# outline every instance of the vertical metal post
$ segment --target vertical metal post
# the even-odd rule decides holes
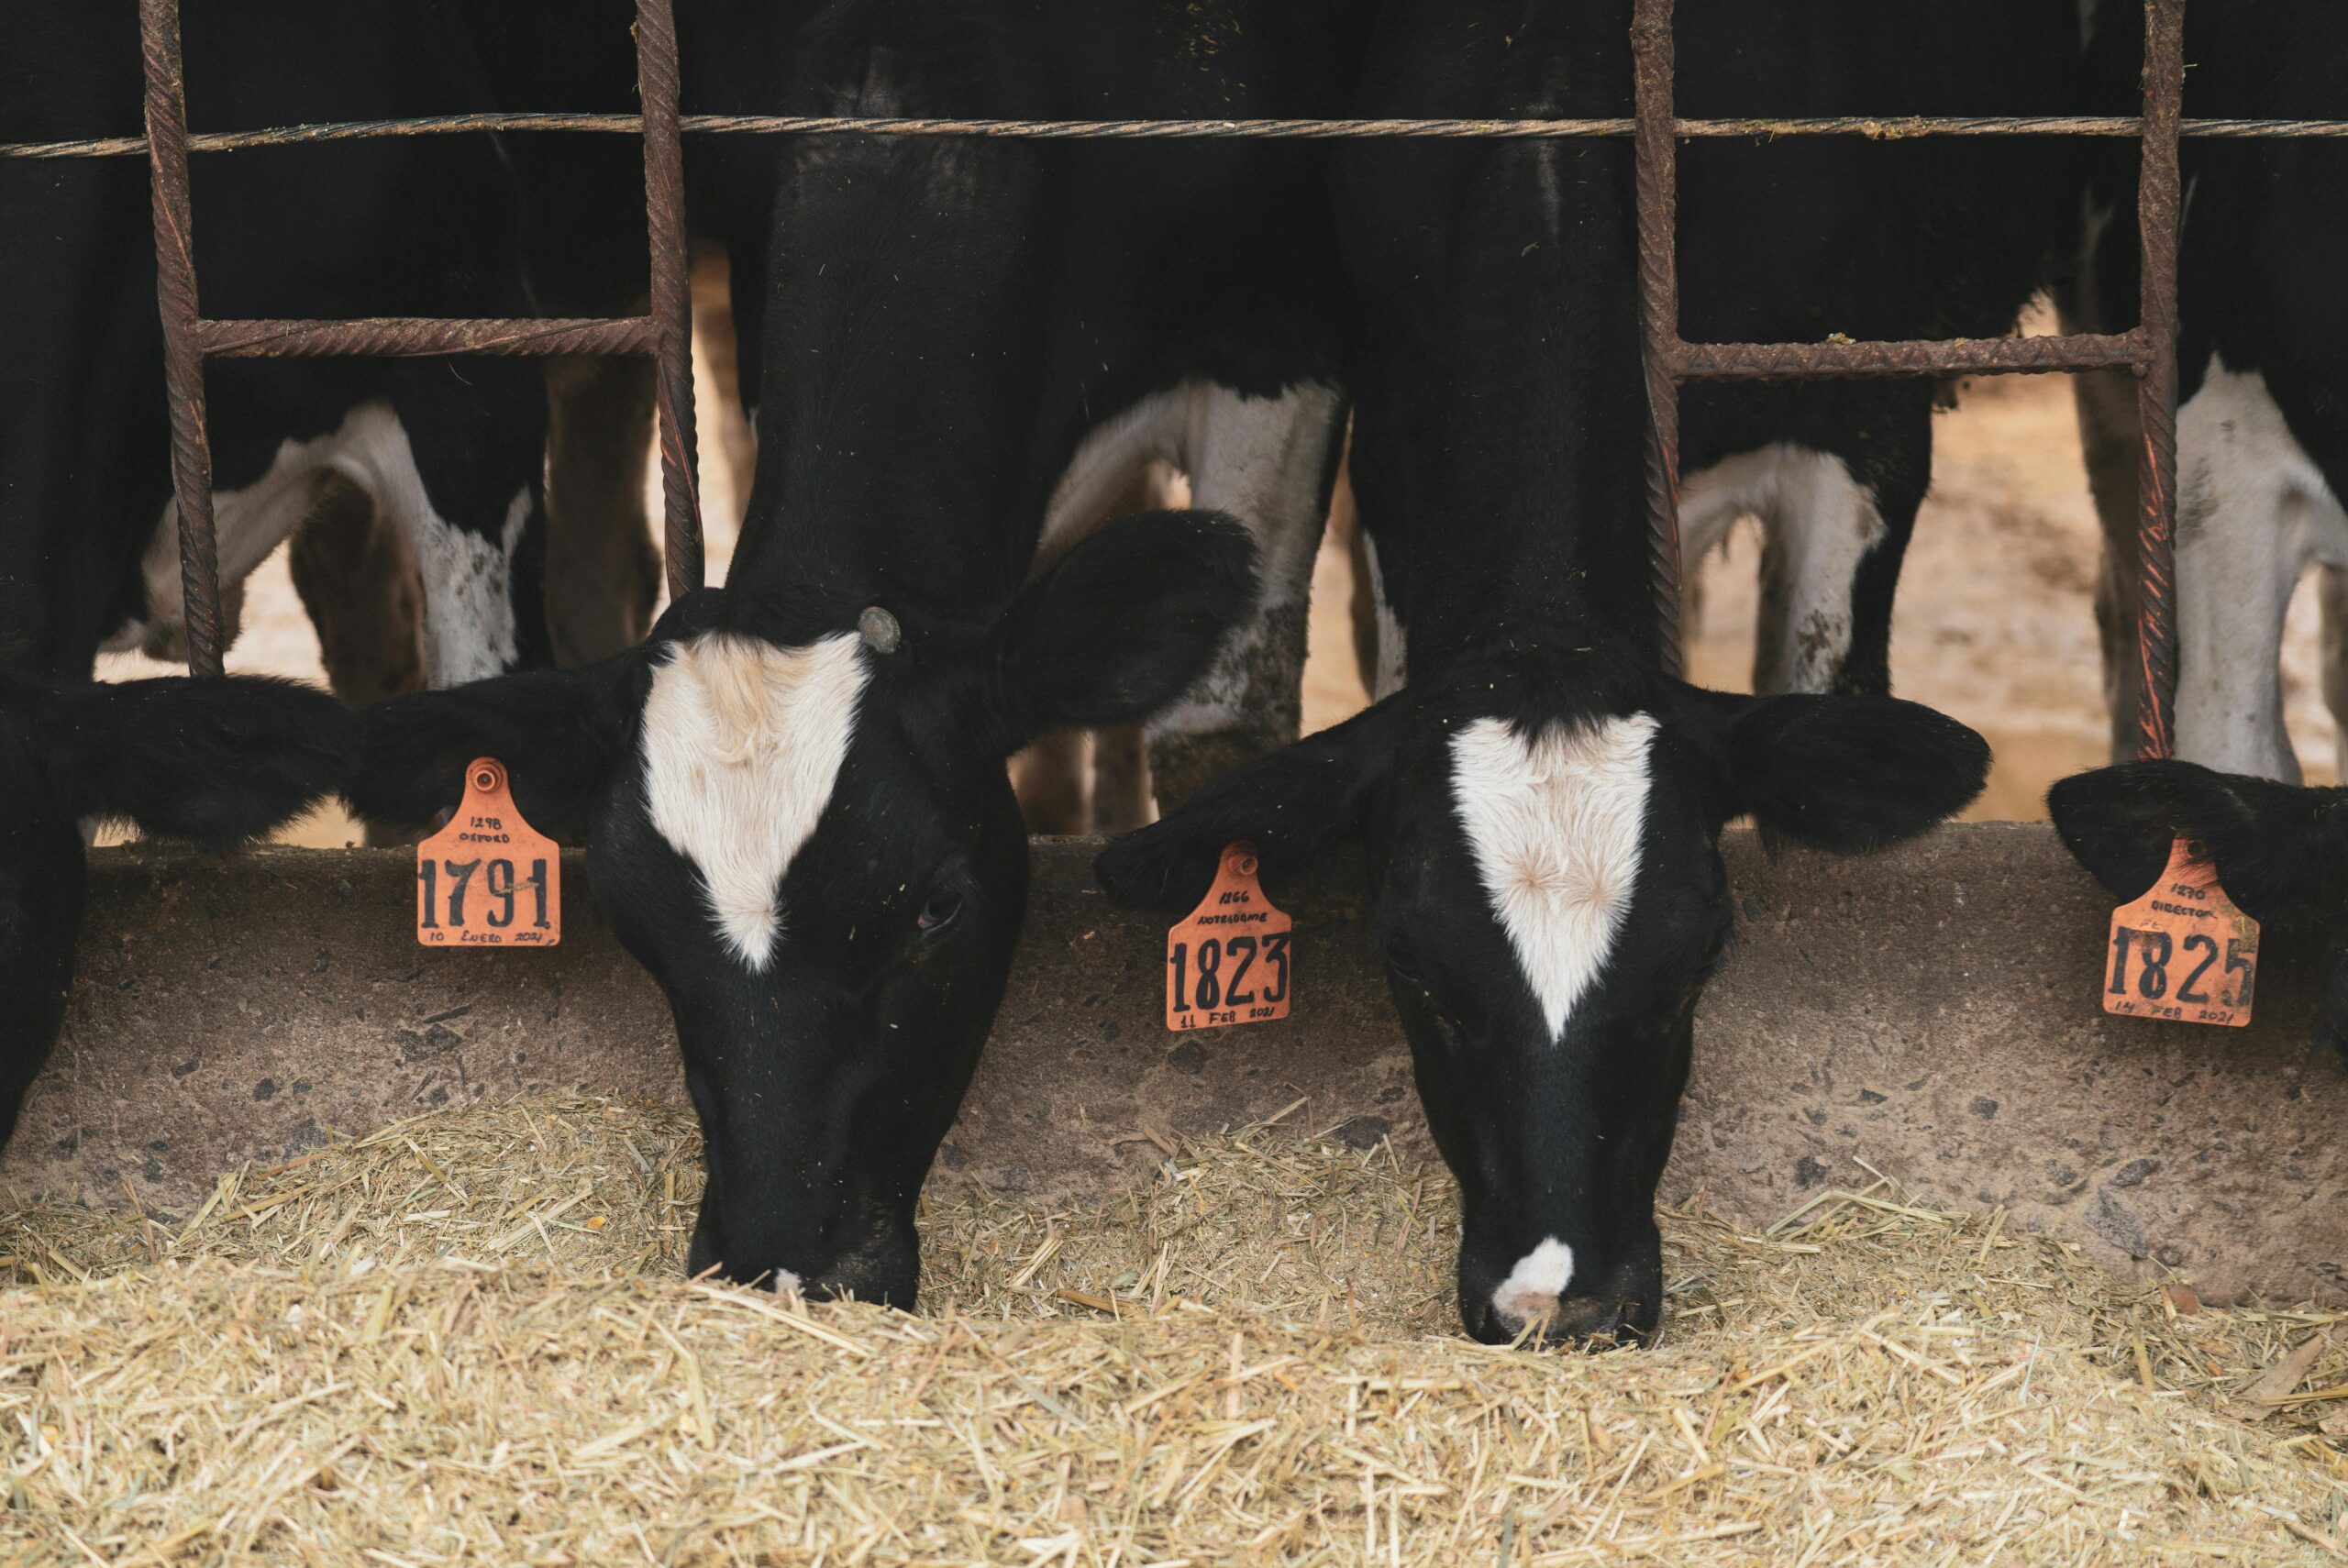
[[[182,568],[183,615],[190,672],[197,677],[222,673],[223,645],[202,347],[197,340],[198,301],[194,259],[183,60],[178,0],[140,0],[147,136],[150,166],[158,294],[172,439],[172,469]]]
[[[2140,427],[2142,434],[2139,550],[2142,576],[2139,629],[2141,690],[2139,756],[2154,760],[2172,755],[2178,662],[2174,603],[2176,582],[2174,536],[2178,372],[2176,353],[2177,261],[2181,214],[2178,134],[2184,78],[2183,22],[2185,0],[2145,0],[2146,29],[2139,204],[2141,270]]]
[[[1682,672],[1679,502],[1679,346],[1676,239],[1677,203],[1672,0],[1637,0],[1632,33],[1634,75],[1635,170],[1642,355],[1649,416],[1645,458],[1651,590],[1656,618],[1658,662],[1666,674],[1676,678]]]
[[[637,0],[636,35],[643,132],[650,274],[650,307],[656,328],[657,395],[665,506],[665,562],[671,600],[701,586],[705,573],[696,472],[696,440],[692,359],[692,302],[683,215],[683,180],[679,113],[680,77],[671,0]]]

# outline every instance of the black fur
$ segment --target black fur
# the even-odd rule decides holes
[[[866,601],[836,580],[781,592],[701,591],[679,602],[644,649],[593,669],[523,676],[386,701],[362,716],[367,757],[353,799],[371,812],[412,822],[456,803],[462,767],[478,754],[504,761],[525,814],[586,827],[593,894],[623,942],[659,981],[670,1000],[708,1149],[709,1177],[691,1262],[748,1282],[788,1272],[806,1288],[911,1305],[917,1284],[914,1198],[958,1105],[1000,999],[1024,911],[1027,842],[1002,764],[1038,727],[1136,722],[1196,679],[1253,597],[1254,549],[1243,531],[1215,517],[1168,512],[1127,519],[1079,544],[1040,581],[992,610],[953,618],[898,604],[901,641],[892,652],[859,648],[866,673],[852,743],[816,830],[791,863],[777,891],[786,935],[766,968],[753,970],[721,943],[694,867],[652,825],[639,760],[644,698],[678,640],[720,635],[795,646],[854,633]]]
[[[1233,519],[1207,512],[1160,512],[1112,522],[1019,593],[1000,634],[1013,750],[1050,726],[1102,727],[1156,712],[1176,699],[1208,664],[1231,629],[1252,611],[1257,595],[1257,552],[1248,532]]]
[[[1768,842],[1792,841],[1843,854],[1866,853],[1909,838],[1966,808],[1986,785],[1991,758],[1988,745],[1977,733],[1933,709],[1887,697],[1790,695],[1723,704],[1733,714],[1727,735],[1733,812],[1751,818]]]

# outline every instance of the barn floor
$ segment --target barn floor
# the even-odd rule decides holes
[[[1447,1268],[1456,1215],[1447,1181],[1393,1155],[1268,1129],[1169,1150],[1153,1183],[1097,1210],[1047,1210],[992,1197],[931,1207],[923,1313],[779,1301],[680,1278],[699,1169],[690,1121],[666,1111],[574,1099],[437,1115],[234,1178],[187,1217],[47,1210],[0,1217],[0,1248],[18,1282],[0,1290],[0,1544],[16,1562],[542,1563],[1187,1562],[2156,1563],[2337,1562],[2348,1546],[2348,1314],[2212,1310],[2111,1280],[2047,1239],[1902,1204],[1890,1188],[1826,1193],[1757,1236],[1690,1210],[1665,1215],[1669,1312],[1659,1349],[1592,1357],[1483,1349],[1452,1333]]]

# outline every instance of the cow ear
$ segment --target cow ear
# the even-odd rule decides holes
[[[1082,541],[1023,589],[996,631],[1006,755],[1047,728],[1096,728],[1139,722],[1172,702],[1204,673],[1228,634],[1253,613],[1257,594],[1257,549],[1245,528],[1224,514],[1197,510],[1140,513],[1111,523]]]
[[[1723,728],[1727,778],[1726,816],[1751,815],[1767,841],[1792,841],[1842,854],[1868,852],[1912,837],[1959,812],[1977,796],[1986,783],[1991,755],[1986,741],[1969,727],[1928,707],[1888,697],[1807,695],[1737,699],[1705,693]]]
[[[357,751],[354,719],[342,704],[323,691],[288,681],[246,677],[98,682],[60,693],[45,708],[42,747],[59,800],[72,815],[128,819],[147,834],[222,847],[262,834],[348,785]]]
[[[533,826],[550,832],[581,816],[626,755],[642,700],[643,653],[632,650],[595,665],[570,670],[533,671],[444,690],[404,694],[373,703],[360,714],[360,757],[349,798],[356,812],[370,819],[411,825],[427,825],[460,804],[465,769],[476,757],[493,757],[505,767],[517,809]]]
[[[2063,778],[2049,790],[2048,806],[2058,832],[2077,859],[2113,894],[2133,900],[2150,888],[2168,862],[2174,840],[2181,836],[2201,841],[2216,862],[2221,882],[2242,908],[2259,920],[2306,918],[2327,912],[2330,901],[2327,869],[2336,864],[2340,792],[2222,773],[2183,761],[2134,762]]]
[[[1096,878],[1113,901],[1124,906],[1189,909],[1205,896],[1225,845],[1243,839],[1254,845],[1267,888],[1277,896],[1284,882],[1307,867],[1336,841],[1357,829],[1368,802],[1385,778],[1394,752],[1390,707],[1381,703],[1345,722],[1229,771],[1202,789],[1161,821],[1113,839],[1095,859]]]

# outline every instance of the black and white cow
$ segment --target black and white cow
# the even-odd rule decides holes
[[[2309,566],[2323,569],[2323,692],[2348,736],[2348,315],[2329,259],[2348,244],[2348,149],[2336,140],[2187,139],[2182,154],[2186,188],[2179,273],[2179,403],[2176,530],[2179,675],[2174,733],[2177,756],[2220,769],[2297,782],[2301,771],[2285,728],[2280,646],[2289,601]],[[2348,87],[2336,65],[2348,55],[2348,10],[2319,0],[2233,0],[2187,6],[2185,114],[2198,117],[2348,117]],[[2082,412],[2107,542],[2099,603],[2116,757],[2132,754],[2136,738],[2137,458],[2133,382],[2123,377],[2082,381]],[[2075,310],[2088,326],[2123,330],[2136,320],[2136,217],[2132,160],[2112,171],[2092,217],[2097,258]],[[2141,7],[2109,0],[2096,9],[2098,61],[2105,77],[2133,80],[2143,50]]]
[[[56,685],[0,670],[0,1144],[13,1133],[25,1095],[56,1043],[82,926],[86,878],[85,823],[112,819],[133,823],[147,834],[222,847],[259,836],[344,786],[356,754],[355,723],[346,708],[327,694],[288,683],[247,678]]]
[[[2160,878],[2177,837],[2198,840],[2214,861],[2221,883],[2239,907],[2266,926],[2318,926],[2329,934],[2325,1015],[2318,1033],[2348,1058],[2348,789],[2300,787],[2259,777],[2221,773],[2187,761],[2127,763],[2064,778],[2048,792],[2050,814],[2067,848],[2110,891],[2124,901],[2138,899]]]
[[[68,680],[85,677],[102,646],[173,653],[181,644],[181,586],[146,166],[140,160],[0,161],[0,348],[10,386],[0,410],[0,632],[8,662]],[[533,362],[481,359],[216,361],[207,376],[222,582],[236,585],[315,510],[338,511],[355,493],[422,584],[421,676],[443,685],[546,660],[547,636],[538,580],[547,417],[543,374]],[[201,308],[210,316],[528,315],[535,306],[520,259],[521,196],[513,169],[491,138],[438,136],[195,155],[192,165]],[[214,130],[498,107],[458,7],[440,0],[370,0],[322,8],[281,0],[189,8],[183,31],[190,124]],[[142,102],[136,7],[14,6],[0,19],[0,141],[138,133]]]
[[[1463,1192],[1460,1311],[1478,1337],[1650,1335],[1661,1314],[1660,1240],[1652,1209],[1690,1061],[1693,1009],[1733,926],[1717,835],[1745,815],[1771,840],[1859,853],[1916,834],[1966,805],[1985,782],[1988,747],[1963,724],[1886,695],[1881,620],[1929,448],[1924,389],[1720,391],[1689,399],[1690,493],[1722,485],[1772,509],[1778,614],[1761,657],[1766,679],[1860,692],[1737,697],[1698,690],[1658,674],[1646,569],[1629,154],[1620,144],[1348,149],[1338,174],[1341,237],[1368,301],[1370,347],[1358,373],[1353,478],[1393,625],[1389,660],[1407,637],[1409,682],[1348,723],[1239,770],[1100,856],[1102,885],[1119,901],[1181,908],[1199,898],[1226,842],[1252,840],[1274,888],[1346,834],[1365,837],[1388,969],[1433,1132]],[[1691,152],[1681,215],[1691,337],[1922,336],[2015,308],[2029,269],[1955,243],[1940,176],[1977,178],[1930,149],[1811,144]],[[1682,3],[1678,34],[1684,113],[1878,112],[2007,107],[1979,39],[2022,49],[2044,6]],[[1426,4],[1402,4],[1367,79],[1366,114],[1598,116],[1625,111],[1627,5]],[[1979,237],[2011,245],[2038,220],[2012,212]]]
[[[696,149],[700,220],[732,245],[745,395],[758,409],[758,475],[727,586],[678,603],[645,649],[594,668],[393,700],[368,714],[360,808],[409,820],[454,804],[462,764],[483,750],[503,757],[533,822],[587,823],[597,900],[670,995],[709,1154],[692,1266],[910,1306],[917,1285],[915,1195],[962,1096],[1001,996],[1024,909],[1026,846],[1002,760],[1045,728],[1152,721],[1162,784],[1294,735],[1305,582],[1335,458],[1339,306],[1321,152],[1290,145],[1062,145],[830,137]],[[1032,6],[839,4],[691,6],[680,17],[694,106],[875,115],[1194,116],[1324,112],[1337,104],[1313,6],[1053,1]],[[1079,540],[1063,537],[1143,461],[1166,457],[1188,472],[1200,511],[1128,517]]]

